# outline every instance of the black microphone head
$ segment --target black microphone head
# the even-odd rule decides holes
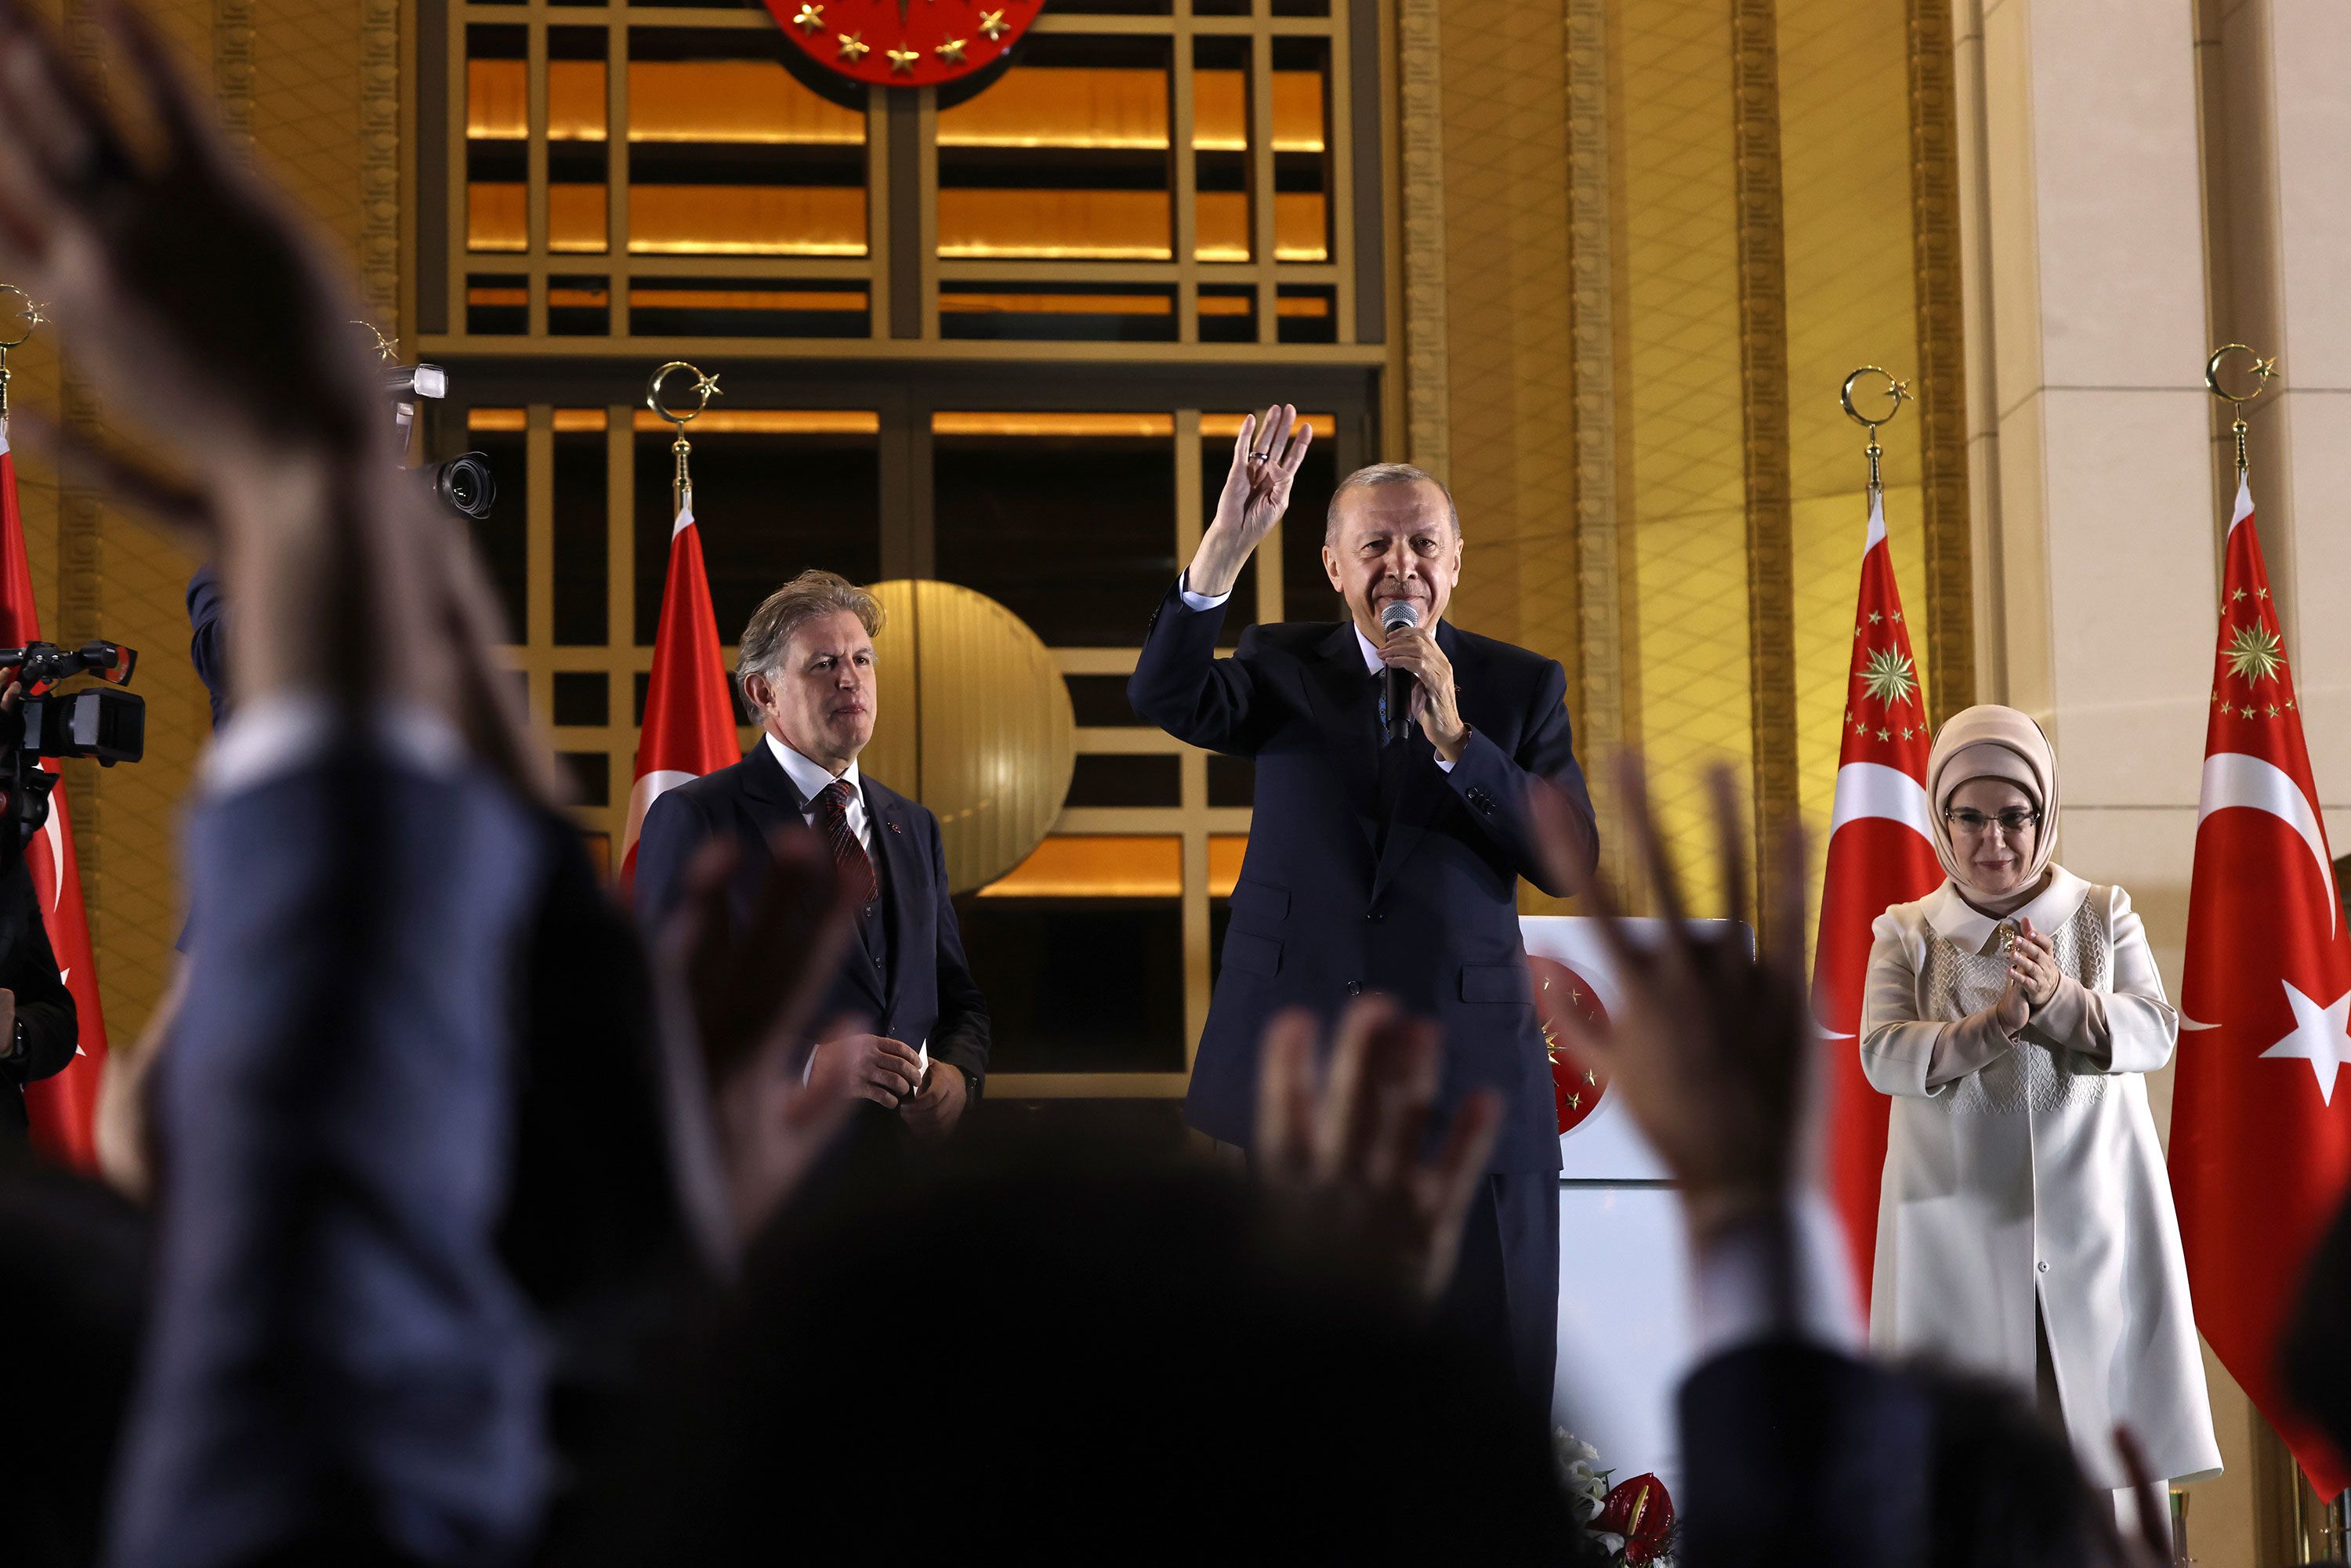
[[[1379,619],[1383,630],[1391,632],[1399,627],[1417,627],[1421,618],[1417,605],[1410,601],[1398,599],[1389,601],[1381,611]]]

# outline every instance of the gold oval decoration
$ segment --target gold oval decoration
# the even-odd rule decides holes
[[[1066,685],[1041,639],[1009,610],[968,588],[928,580],[897,580],[871,585],[887,617],[877,643],[878,685],[875,736],[860,758],[861,771],[925,804],[940,821],[949,888],[956,894],[977,890],[1009,872],[1041,842],[1061,810],[1074,768],[1074,716]]]

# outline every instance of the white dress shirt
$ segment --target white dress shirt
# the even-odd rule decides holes
[[[1368,674],[1377,675],[1387,668],[1386,664],[1379,650],[1351,620],[1350,628],[1353,632]],[[1183,578],[1179,577],[1179,593],[1186,607],[1196,612],[1218,608],[1229,599],[1231,591],[1214,596],[1196,593],[1189,590]],[[1435,759],[1440,770],[1449,774],[1456,765],[1439,757]]]
[[[764,734],[765,742],[806,803],[802,819],[812,828],[820,828],[817,797],[836,779],[834,773],[780,741],[771,733]],[[847,810],[848,822],[861,845],[871,851],[871,829],[857,765],[853,759],[839,777],[850,785],[851,794]]]

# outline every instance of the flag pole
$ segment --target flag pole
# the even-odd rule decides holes
[[[2264,360],[2244,343],[2231,343],[2216,349],[2208,359],[2204,380],[2210,392],[2229,403],[2231,409],[2235,469],[2241,485],[2249,469],[2247,444],[2248,427],[2244,408],[2261,396],[2277,373],[2275,356]],[[2225,391],[2218,379],[2223,361],[2232,354],[2242,354],[2251,359],[2254,390],[2241,396]]]
[[[706,410],[709,399],[721,394],[716,375],[707,375],[687,361],[670,361],[658,368],[648,380],[644,398],[645,405],[659,417],[674,427],[673,493],[674,513],[682,514],[691,507],[692,487],[689,463],[691,447],[684,427]],[[683,371],[695,378],[689,391],[698,401],[692,410],[681,413],[671,410],[662,402],[662,387],[668,376]]]
[[[1865,452],[1868,466],[1867,498],[1873,507],[1882,506],[1883,487],[1881,470],[1882,449],[1876,437],[1879,425],[1893,421],[1904,402],[1913,397],[1907,383],[1878,366],[1865,365],[1849,372],[1841,388],[1840,402],[1845,414],[1866,429],[1869,440]],[[1887,383],[1884,395],[1890,400],[1885,413],[1872,416],[1857,410],[1855,401],[1855,384],[1862,377],[1874,375],[1884,378]]]
[[[0,284],[0,294],[12,295],[22,301],[22,331],[13,339],[0,340],[0,424],[5,424],[9,411],[8,392],[10,374],[6,362],[8,351],[27,342],[37,328],[46,320],[41,308],[25,290],[13,285]]]

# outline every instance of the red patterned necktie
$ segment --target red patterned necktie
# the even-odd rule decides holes
[[[856,901],[860,905],[872,902],[878,887],[872,858],[859,840],[848,814],[853,790],[846,779],[837,779],[820,791],[815,802],[830,848],[843,881],[857,894]]]

